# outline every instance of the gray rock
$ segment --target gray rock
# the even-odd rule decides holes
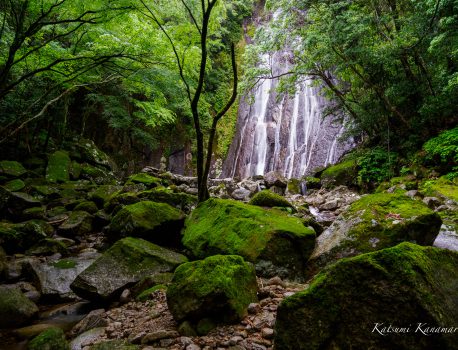
[[[166,272],[172,272],[179,265],[187,261],[187,257],[166,249],[141,239],[129,237],[120,240],[117,242],[77,277],[71,285],[71,289],[78,295],[88,300],[110,301],[117,300],[124,289],[129,285],[137,283],[144,277]]]
[[[449,224],[442,224],[439,234],[436,238],[434,242],[433,246],[454,251],[458,251],[458,234],[455,225]]]
[[[242,200],[246,201],[249,200],[251,193],[250,191],[244,188],[237,188],[237,189],[233,191],[231,195],[234,199],[238,200]]]
[[[73,327],[72,332],[74,334],[79,335],[85,332],[94,328],[106,327],[108,325],[107,321],[103,317],[106,311],[103,309],[96,309],[98,310],[93,310],[83,319],[75,326]]]
[[[436,197],[425,197],[423,200],[423,201],[429,208],[433,209],[436,207],[440,206],[443,203]]]
[[[77,276],[95,261],[95,258],[83,258],[83,259],[75,257],[61,261],[57,261],[45,263],[30,263],[29,261],[27,268],[33,275],[39,286],[40,291],[43,297],[50,298],[56,300],[60,299],[69,300],[74,299],[77,297],[70,288],[71,283],[75,280]]]
[[[85,211],[73,211],[69,216],[59,227],[59,233],[63,235],[72,237],[77,236],[81,236],[91,232],[92,228],[93,216]]]
[[[175,338],[179,337],[179,333],[175,331],[167,330],[161,330],[153,332],[152,332],[145,335],[142,339],[141,343],[144,344],[149,344],[154,343],[160,340],[165,339],[171,338]]]
[[[76,338],[71,341],[70,345],[70,349],[73,350],[83,350],[84,347],[88,344],[98,339],[104,335],[105,333],[105,328],[103,327],[97,327],[99,328],[94,328],[79,335]]]
[[[286,188],[287,186],[288,181],[281,173],[273,171],[271,171],[264,175],[264,178],[268,188],[275,186],[282,188]]]

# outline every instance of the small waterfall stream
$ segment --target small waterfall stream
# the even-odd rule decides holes
[[[254,102],[250,104],[243,97],[240,105],[236,136],[233,141],[223,169],[223,176],[244,178],[256,175],[263,175],[270,171],[278,171],[288,178],[298,178],[312,173],[314,169],[337,162],[346,151],[352,147],[351,142],[342,142],[338,140],[345,130],[343,125],[333,116],[323,117],[323,112],[329,102],[320,95],[320,87],[316,86],[312,78],[307,77],[297,84],[295,95],[280,94],[275,90],[278,85],[278,79],[266,79],[261,82],[254,94]],[[270,57],[266,55],[262,57],[263,61],[271,63],[273,75],[280,75],[288,70],[291,54],[285,51],[275,53]]]

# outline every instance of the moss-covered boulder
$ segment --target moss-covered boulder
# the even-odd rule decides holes
[[[1,176],[5,176],[11,178],[16,177],[20,177],[25,174],[27,173],[27,171],[23,166],[22,164],[16,161],[12,161],[4,160],[0,162],[0,174]]]
[[[137,183],[143,184],[147,186],[148,187],[155,187],[160,186],[162,181],[158,178],[150,175],[146,173],[139,173],[130,176],[127,181],[126,184]]]
[[[321,177],[321,184],[326,188],[331,188],[336,187],[340,185],[344,185],[349,187],[353,187],[357,186],[357,181],[358,173],[357,164],[355,160],[347,160],[340,163],[331,166],[327,168],[322,172]]]
[[[103,208],[104,206],[114,194],[121,190],[122,186],[110,185],[102,185],[97,187],[94,191],[89,194],[89,199],[93,201],[97,204],[99,208]]]
[[[167,288],[167,303],[172,314],[179,323],[187,321],[196,326],[203,320],[210,319],[212,324],[234,322],[243,318],[247,313],[247,308],[250,303],[257,301],[257,285],[254,267],[250,264],[244,261],[242,257],[233,255],[216,255],[205,259],[184,264],[176,269],[171,285]]]
[[[157,202],[166,203],[176,208],[188,213],[196,206],[197,202],[197,197],[183,192],[176,191],[171,188],[161,187],[157,187],[150,190],[139,193],[139,197],[143,199],[147,199],[151,201]]]
[[[132,286],[146,276],[167,272],[173,272],[177,266],[187,261],[187,257],[166,249],[141,239],[129,237],[118,241],[99,258],[77,277],[71,285],[71,289],[78,295],[86,299],[91,300],[107,301],[116,299],[126,287]]]
[[[10,191],[15,192],[20,191],[24,189],[26,185],[25,184],[21,179],[15,179],[5,183],[4,187]]]
[[[93,165],[100,166],[112,170],[115,166],[114,162],[111,160],[107,154],[99,149],[92,140],[86,139],[80,139],[72,145],[72,157],[82,162],[86,162]]]
[[[253,196],[249,202],[249,204],[258,206],[263,207],[289,207],[293,208],[292,204],[285,199],[284,197],[269,190],[264,190],[257,193]]]
[[[64,332],[61,328],[53,327],[44,331],[30,341],[27,346],[27,350],[70,350],[70,346],[66,339]]]
[[[46,171],[46,179],[50,182],[62,182],[69,181],[70,175],[71,159],[66,151],[59,150],[55,152],[49,156],[48,163]]]
[[[439,215],[427,207],[424,203],[412,199],[402,194],[376,193],[378,194],[367,195],[356,201],[334,221],[332,225],[317,238],[315,248],[308,264],[310,273],[315,273],[318,269],[343,257],[347,257],[391,247],[403,242],[408,241],[422,245],[432,245],[439,232],[442,221]]]
[[[90,201],[82,201],[74,207],[74,210],[77,211],[83,211],[87,212],[91,214],[95,214],[98,210],[98,208],[96,204],[94,202]]]
[[[18,287],[0,285],[0,328],[10,328],[19,326],[29,321],[37,315],[39,310],[37,306],[24,295]]]
[[[101,167],[94,166],[89,164],[83,164],[81,171],[81,178],[91,181],[99,185],[109,184],[113,185],[117,182],[113,173],[105,168]]]
[[[126,206],[119,211],[113,218],[109,227],[109,232],[112,236],[119,237],[130,236],[141,237],[157,244],[174,245],[180,243],[180,233],[184,223],[184,214],[180,211],[165,203],[159,203],[148,201],[144,201]]]
[[[26,209],[34,207],[40,207],[41,203],[39,199],[26,193],[20,192],[10,192],[8,196],[8,201],[6,206],[9,213],[13,215],[18,216]]]
[[[231,200],[216,199],[212,198],[200,204],[187,219],[182,241],[194,256],[201,259],[215,254],[230,254],[239,255],[251,262],[255,263],[258,274],[268,277],[278,275],[284,278],[302,279],[305,265],[313,249],[315,240],[315,233],[313,229],[305,226],[301,220],[274,209],[269,210]]]
[[[326,269],[316,276],[309,288],[286,299],[280,304],[277,315],[275,344],[276,350],[351,349],[416,349],[420,350],[441,349],[458,349],[457,337],[458,333],[458,300],[457,296],[458,278],[458,253],[431,247],[422,247],[409,243],[403,243],[397,246],[376,252],[342,260]]]
[[[16,224],[5,222],[0,222],[0,243],[8,253],[15,253],[26,250],[41,240],[46,238],[52,235],[54,231],[53,227],[45,221],[41,220],[30,220],[25,222]]]
[[[72,237],[77,236],[82,236],[92,232],[92,228],[93,216],[85,211],[73,211],[64,222],[60,225],[58,229],[60,234],[64,236]]]

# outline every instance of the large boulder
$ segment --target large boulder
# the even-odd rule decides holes
[[[41,220],[30,220],[26,222],[16,224],[4,222],[0,222],[0,243],[8,253],[15,253],[29,248],[38,242],[52,235],[54,231],[53,227],[45,221]]]
[[[288,207],[293,208],[292,204],[287,201],[284,197],[269,190],[264,190],[257,193],[252,197],[248,204],[264,207]]]
[[[16,161],[12,161],[2,160],[4,161],[0,161],[0,175],[8,177],[13,178],[19,177],[27,173],[27,171],[22,165],[22,164]]]
[[[0,328],[14,327],[19,326],[27,322],[33,318],[38,314],[38,307],[24,295],[18,287],[1,285],[0,288]]]
[[[131,286],[147,276],[167,272],[173,272],[177,266],[187,261],[187,257],[166,249],[141,239],[129,237],[118,241],[77,277],[71,285],[71,289],[78,295],[86,299],[91,300],[107,301],[116,299],[126,287]]]
[[[180,233],[184,223],[184,214],[180,211],[165,203],[158,203],[150,201],[142,201],[128,206],[126,206],[117,212],[113,218],[109,227],[109,232],[116,237],[130,236],[141,237],[156,244],[175,245],[180,242]]]
[[[458,300],[457,296],[458,280],[458,253],[431,247],[423,247],[406,242],[394,247],[376,252],[342,260],[324,270],[314,279],[309,288],[286,299],[280,304],[277,315],[275,344],[276,350],[351,349],[415,349],[419,350],[442,349],[458,349]]]
[[[140,198],[148,199],[148,200],[156,202],[166,203],[187,213],[191,211],[192,207],[193,209],[197,203],[197,198],[196,196],[174,190],[170,188],[161,187],[157,187],[150,190],[141,192],[139,195]]]
[[[71,283],[76,279],[76,277],[95,261],[95,257],[76,257],[50,262],[38,263],[30,261],[26,264],[26,268],[32,276],[43,298],[49,301],[69,300],[76,299],[76,296],[70,288]]]
[[[273,171],[272,171],[265,174],[264,179],[268,188],[275,186],[281,188],[286,188],[287,186],[288,181],[281,173]]]
[[[10,192],[8,195],[8,200],[6,208],[8,210],[9,214],[13,216],[17,216],[21,215],[23,211],[29,208],[36,207],[40,207],[42,203],[38,199],[26,193],[20,192]]]
[[[278,275],[284,278],[302,279],[306,263],[313,249],[315,240],[315,233],[313,229],[305,226],[299,218],[291,217],[281,211],[273,209],[269,210],[231,200],[214,199],[212,198],[200,204],[187,219],[182,241],[194,256],[201,259],[215,254],[228,254],[239,255],[251,262],[255,263],[258,274],[267,277]]]
[[[99,149],[92,140],[86,139],[81,139],[72,145],[73,148],[72,153],[72,157],[79,160],[83,162],[87,162],[93,165],[101,166],[110,170],[114,170],[115,165],[108,155]]]
[[[242,257],[233,255],[216,255],[205,259],[184,264],[176,269],[171,285],[167,288],[167,303],[172,314],[178,322],[187,322],[199,328],[199,323],[212,324],[234,322],[243,318],[247,313],[247,308],[250,303],[257,302],[257,285],[255,271],[253,265],[244,261]]]
[[[334,221],[332,225],[317,238],[315,247],[308,264],[309,271],[313,274],[319,269],[340,258],[353,256],[394,246],[404,241],[408,241],[422,245],[432,245],[439,232],[442,222],[440,216],[427,207],[424,203],[412,199],[402,194],[376,193],[378,194],[367,195],[356,201]]]
[[[46,179],[50,182],[64,182],[69,181],[70,177],[71,160],[67,152],[59,150],[55,152],[51,155],[49,157],[48,163],[46,171]]]
[[[71,237],[78,236],[82,236],[93,231],[92,230],[93,216],[85,211],[76,210],[71,212],[67,219],[59,226],[59,233],[64,236]]]

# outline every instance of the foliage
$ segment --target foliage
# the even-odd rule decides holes
[[[393,148],[405,152],[417,149],[425,139],[456,119],[457,113],[455,102],[458,96],[457,72],[458,60],[457,2],[453,0],[439,1],[422,0],[418,1],[402,0],[349,1],[345,0],[284,0],[266,2],[270,11],[277,11],[276,20],[266,28],[260,28],[256,34],[258,44],[248,50],[248,63],[254,67],[263,53],[269,54],[283,47],[290,47],[294,55],[294,64],[289,75],[284,78],[284,84],[294,87],[295,83],[306,75],[315,77],[323,87],[323,93],[335,101],[334,112],[344,111],[353,121],[352,133],[368,135],[370,144],[386,144],[389,140]],[[252,69],[247,78],[268,74],[270,67]]]
[[[397,158],[397,154],[393,152],[389,152],[379,147],[371,150],[359,157],[358,156],[357,162],[359,170],[358,173],[358,181],[361,185],[372,183],[379,183],[389,179],[394,176],[394,171],[396,168]]]
[[[423,145],[423,149],[426,153],[425,158],[427,163],[441,166],[444,170],[444,172],[451,171],[449,178],[451,179],[458,176],[458,155],[458,127],[455,128],[442,133],[438,136],[429,140]]]

